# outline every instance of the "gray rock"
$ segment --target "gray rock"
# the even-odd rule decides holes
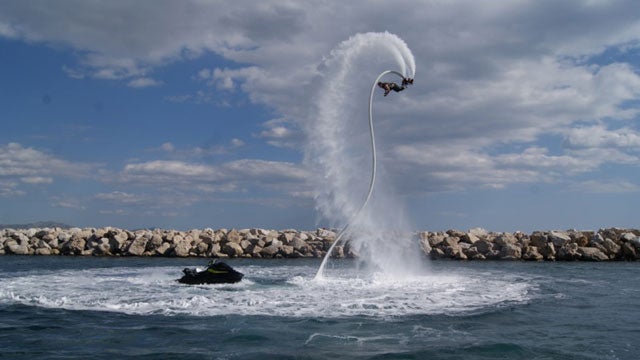
[[[260,251],[261,256],[266,257],[273,257],[280,251],[280,247],[272,243],[272,244],[265,247]]]
[[[207,253],[209,249],[209,244],[208,244],[204,242],[199,242],[196,246],[196,252],[199,254],[203,255],[207,254]]]
[[[582,259],[582,260],[593,261],[604,261],[609,260],[609,257],[603,253],[603,252],[596,248],[592,247],[579,247],[577,252],[581,255]]]
[[[621,245],[622,254],[623,258],[627,260],[635,260],[638,256],[636,249],[631,243],[627,242],[626,242]]]
[[[243,240],[240,242],[240,246],[243,250],[243,251],[247,249],[255,243],[257,243],[257,240],[259,239],[255,239],[255,242],[254,242],[247,240]]]
[[[515,245],[518,241],[518,240],[513,234],[507,233],[501,233],[503,234],[499,234],[494,240],[494,243],[500,246],[500,247],[504,247],[508,245]]]
[[[50,244],[43,240],[39,240],[38,245],[37,243],[36,249],[49,249],[49,251],[52,247],[51,248]]]
[[[82,237],[77,234],[73,234],[69,240],[62,244],[61,249],[61,253],[67,255],[81,255],[85,248],[86,242],[85,238]]]
[[[472,233],[466,233],[460,237],[460,241],[463,242],[471,244],[473,244],[480,239],[478,236]]]
[[[248,252],[252,257],[256,258],[260,258],[262,257],[261,253],[263,249],[261,246],[255,245],[254,245],[252,249]]]
[[[629,240],[628,239],[628,243],[629,243],[634,246],[636,250],[640,249],[640,236],[638,236],[636,237]]]
[[[278,238],[279,242],[280,240],[282,244],[289,244],[294,238],[297,234],[295,233],[290,232],[286,232],[281,234],[280,235]]]
[[[520,247],[514,244],[505,244],[505,245],[501,247],[499,255],[501,259],[506,260],[517,260],[521,258],[521,251],[522,251]]]
[[[612,259],[621,254],[621,247],[612,240],[608,238],[603,241],[602,246],[606,251],[605,253],[609,255]]]
[[[576,260],[580,259],[581,255],[578,251],[578,245],[574,243],[567,243],[561,247],[557,252],[557,258],[560,260],[568,260],[566,261]]]
[[[51,248],[38,248],[35,250],[35,254],[38,255],[45,255],[43,256],[51,255],[52,251],[51,252]]]
[[[227,242],[237,243],[238,244],[241,242],[242,238],[242,237],[238,231],[234,229],[232,229],[227,233],[226,238]]]
[[[185,257],[189,256],[189,253],[191,248],[190,244],[185,241],[180,241],[173,244],[172,248],[173,252],[172,252],[174,256],[181,257]]]
[[[493,249],[493,243],[487,240],[482,240],[477,241],[474,243],[474,247],[476,247],[479,253],[485,255]]]
[[[538,250],[542,256],[543,255],[546,260],[555,260],[556,258],[556,252],[555,247],[552,242],[550,242],[538,249]]]
[[[222,248],[222,252],[227,255],[231,257],[240,257],[244,252],[242,248],[239,243],[233,242],[227,242]]]
[[[532,261],[541,261],[545,258],[544,257],[543,255],[539,253],[538,248],[534,246],[526,246],[524,249],[522,257],[523,260]]]
[[[571,237],[565,232],[555,231],[551,231],[548,236],[549,241],[551,241],[555,247],[560,248],[567,243],[571,241]]]
[[[144,236],[140,236],[133,240],[126,251],[128,255],[140,256],[146,251],[146,247],[147,243],[149,240],[148,238]]]
[[[333,241],[336,237],[336,233],[333,231],[325,229],[317,229],[316,231],[316,235],[321,238],[324,239]]]
[[[5,250],[9,252],[10,254],[21,255],[28,255],[29,253],[29,247],[25,244],[20,244],[16,243],[8,246],[5,246]]]
[[[485,238],[489,235],[489,232],[485,229],[478,227],[474,228],[468,230],[467,234],[476,236],[477,237],[480,239]]]
[[[285,257],[291,257],[294,252],[294,247],[292,246],[287,245],[283,245],[282,248],[282,252]]]
[[[163,242],[155,251],[156,254],[164,256],[168,255],[168,254],[171,249],[171,245],[167,242]]]

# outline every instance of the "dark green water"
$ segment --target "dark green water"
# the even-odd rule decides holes
[[[241,284],[191,287],[174,283],[183,267],[204,265],[201,259],[167,259],[32,257],[2,256],[0,260],[0,358],[21,359],[343,359],[638,359],[637,343],[640,338],[640,283],[638,263],[431,262],[429,274],[408,279],[359,278],[353,262],[345,261],[334,269],[337,278],[320,283],[312,280],[319,261],[299,260],[270,261],[236,260],[228,263],[247,275]]]

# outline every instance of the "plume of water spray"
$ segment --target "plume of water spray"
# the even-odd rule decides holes
[[[351,247],[372,270],[392,274],[397,271],[407,273],[407,267],[418,268],[420,260],[410,235],[406,232],[409,227],[403,215],[402,207],[384,186],[375,188],[373,200],[354,218],[367,196],[371,165],[368,124],[368,110],[370,86],[376,75],[388,69],[398,71],[406,77],[415,77],[415,61],[407,45],[398,37],[389,33],[366,33],[356,35],[338,45],[325,60],[319,70],[320,74],[313,84],[315,92],[311,102],[309,119],[303,127],[308,136],[305,151],[305,161],[314,175],[313,184],[317,192],[316,205],[321,214],[335,226],[344,227],[347,221],[351,221],[348,236]]]

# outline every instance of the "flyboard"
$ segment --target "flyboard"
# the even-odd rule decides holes
[[[388,74],[394,74],[405,80],[404,75],[397,71],[391,70],[386,70],[378,75],[371,88],[369,104],[369,126],[371,143],[372,157],[372,169],[368,192],[364,202],[359,209],[355,212],[347,223],[338,234],[335,240],[327,251],[327,252],[314,278],[316,280],[322,279],[324,275],[324,271],[327,262],[336,246],[343,241],[344,236],[358,216],[368,203],[371,197],[373,190],[375,181],[377,161],[373,120],[372,107],[375,90],[381,78]]]

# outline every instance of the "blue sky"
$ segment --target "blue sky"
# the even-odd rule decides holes
[[[389,31],[404,40],[416,58],[416,83],[409,91],[379,100],[380,158],[386,172],[386,184],[403,204],[414,229],[439,230],[481,227],[498,231],[610,227],[636,227],[640,192],[640,22],[634,1],[471,1],[408,1],[394,2],[349,1],[346,5],[339,2],[225,1],[114,1],[98,3],[83,1],[2,1],[0,10],[0,224],[52,220],[83,226],[191,228],[250,227],[314,229],[327,223],[315,208],[314,190],[308,178],[318,175],[304,163],[306,136],[302,131],[310,95],[305,89],[321,71],[321,64],[338,44],[359,33]]]

